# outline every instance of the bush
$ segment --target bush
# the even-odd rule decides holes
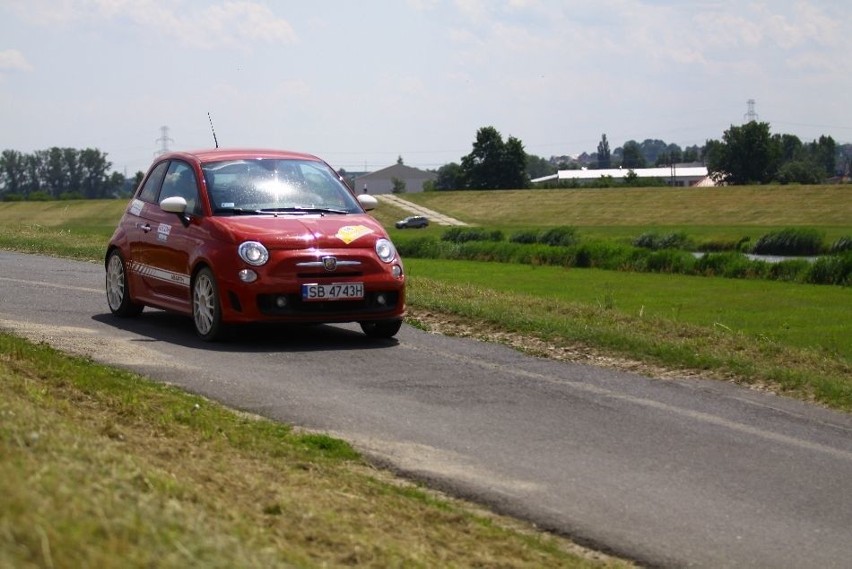
[[[413,239],[396,242],[396,247],[400,255],[404,257],[409,256],[415,258],[442,258],[441,243],[431,237],[419,237]]]
[[[829,250],[829,254],[835,254],[847,251],[852,251],[852,236],[845,236],[840,238],[832,244]]]
[[[528,244],[509,241],[473,240],[457,243],[428,236],[399,242],[398,248],[402,257],[482,261],[643,272],[671,273],[733,278],[758,278],[818,284],[849,286],[852,281],[852,251],[826,256],[813,263],[801,258],[772,263],[749,259],[745,254],[738,252],[709,253],[697,258],[692,253],[675,249],[652,250],[609,241],[588,242],[568,247],[547,245],[539,243]]]
[[[527,244],[540,244],[563,247],[575,245],[579,242],[576,228],[568,226],[562,226],[544,230],[538,232],[529,230],[521,231],[512,234],[509,240],[514,243]]]
[[[665,273],[691,274],[696,264],[696,258],[690,253],[673,249],[665,249],[650,253],[647,258],[647,271]]]
[[[819,255],[823,249],[823,235],[817,230],[810,228],[788,228],[783,230],[766,234],[759,239],[752,248],[752,253],[766,255]]]
[[[576,244],[578,240],[576,234],[576,228],[572,227],[564,226],[545,230],[539,234],[537,242],[543,244],[554,246],[568,246]]]
[[[513,243],[526,244],[533,244],[538,242],[538,232],[534,231],[521,231],[515,233],[510,236],[509,241]]]
[[[792,259],[774,263],[771,262],[767,277],[773,280],[795,282],[802,282],[806,280],[806,276],[810,270],[812,265],[809,261],[802,259]]]
[[[702,242],[696,247],[696,250],[705,253],[729,251],[734,251],[738,250],[738,243],[733,241],[710,240]]]
[[[690,244],[689,237],[683,232],[675,232],[663,235],[660,235],[654,232],[649,232],[641,235],[633,240],[633,246],[654,250],[671,249],[690,249]]]
[[[454,227],[445,231],[441,239],[445,241],[456,243],[463,243],[471,241],[502,241],[504,237],[502,232],[498,230],[487,230],[482,228],[466,227]]]
[[[53,197],[49,193],[45,191],[36,191],[30,193],[27,197],[27,201],[38,201],[36,202],[52,201]]]
[[[613,270],[623,270],[630,265],[630,258],[635,249],[629,246],[612,242],[600,241],[596,241],[581,244],[573,248],[574,260],[575,267],[588,268],[597,268]]]
[[[852,282],[852,251],[847,251],[842,253],[834,255],[829,255],[818,259],[811,265],[810,269],[806,274],[805,281],[814,284],[827,284],[849,286]]]
[[[767,276],[769,263],[761,261],[753,261],[741,253],[735,252],[725,252],[723,253],[710,253],[698,258],[694,264],[694,273],[706,276],[722,276],[730,278],[753,278]]]

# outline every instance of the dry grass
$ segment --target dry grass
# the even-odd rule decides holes
[[[587,554],[565,540],[536,532],[532,528],[419,489],[367,465],[344,444],[322,436],[302,434],[262,419],[236,414],[211,402],[155,384],[7,336],[0,336],[0,549],[0,567],[339,567],[587,567],[624,565],[595,554]]]
[[[832,226],[849,227],[852,222],[852,186],[844,185],[820,186],[761,186],[685,189],[650,188],[537,190],[434,192],[404,195],[406,199],[472,223],[496,226],[547,226],[570,225],[578,227],[617,226],[738,226]]]

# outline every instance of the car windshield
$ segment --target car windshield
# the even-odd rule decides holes
[[[288,159],[243,159],[208,163],[202,166],[214,215],[225,215],[273,213],[360,213],[362,209],[354,197],[335,172],[324,163],[319,161]]]

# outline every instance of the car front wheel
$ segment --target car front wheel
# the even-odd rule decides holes
[[[192,307],[194,324],[198,336],[205,341],[214,341],[221,338],[224,327],[221,320],[222,314],[217,285],[211,269],[205,267],[199,271],[193,282]]]
[[[115,249],[109,255],[106,267],[106,280],[105,285],[108,304],[111,311],[114,315],[121,317],[134,317],[139,315],[145,306],[133,302],[130,298],[126,264],[119,250]]]
[[[397,334],[400,329],[402,324],[402,320],[385,320],[383,321],[368,321],[360,323],[362,330],[367,336],[375,338],[391,338]]]

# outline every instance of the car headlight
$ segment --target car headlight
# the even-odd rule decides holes
[[[247,263],[254,266],[260,266],[264,264],[268,261],[269,257],[268,251],[263,244],[255,241],[248,241],[239,245],[238,249],[238,253],[241,259]]]
[[[392,262],[397,254],[392,243],[387,239],[382,238],[377,240],[375,244],[375,249],[378,256],[383,262],[388,263]]]

